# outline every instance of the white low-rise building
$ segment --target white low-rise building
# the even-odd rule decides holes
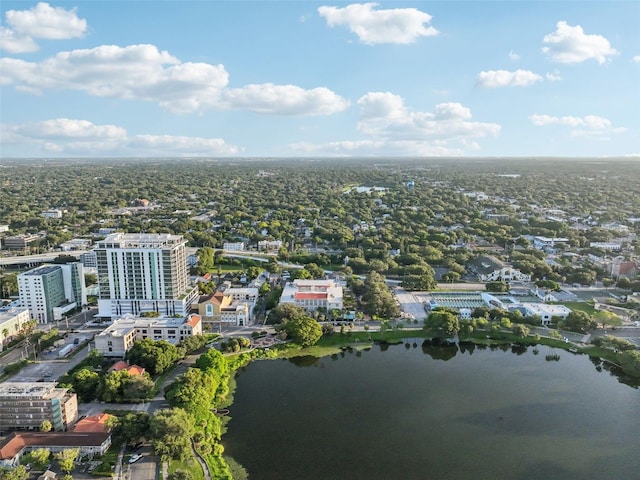
[[[549,325],[553,319],[566,319],[568,315],[573,311],[564,305],[554,305],[539,303],[522,303],[521,306],[524,310],[524,314],[527,316],[532,316],[540,318],[543,325]]]
[[[0,352],[4,349],[6,342],[19,333],[27,322],[31,320],[30,312],[28,308],[24,307],[11,307],[0,309]]]
[[[244,251],[245,249],[245,243],[243,242],[227,242],[223,243],[223,250],[228,251]]]
[[[607,242],[590,242],[590,247],[593,248],[597,248],[602,249],[608,251],[616,251],[621,250],[621,244],[619,243]]]
[[[117,319],[103,331],[94,337],[95,347],[103,356],[112,357],[123,357],[132,346],[135,341],[150,338],[154,340],[165,340],[172,344],[176,344],[188,337],[202,334],[202,326],[201,317],[196,314],[191,314],[185,318],[152,318],[128,317]]]
[[[284,288],[280,300],[280,304],[291,303],[298,305],[308,311],[314,311],[320,308],[324,308],[328,311],[336,309],[343,310],[343,289],[333,280],[307,280],[297,279],[292,282],[287,283]]]
[[[258,241],[258,250],[261,251],[277,251],[281,248],[283,244],[281,240],[275,240],[271,241],[267,240],[260,240],[262,241]]]

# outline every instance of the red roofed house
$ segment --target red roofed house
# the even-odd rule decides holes
[[[109,432],[110,430],[107,425],[109,420],[115,418],[114,416],[106,413],[100,413],[100,414],[89,416],[85,418],[78,421],[73,428],[73,432]]]
[[[336,309],[343,310],[343,290],[335,281],[330,279],[324,280],[307,280],[297,279],[292,282],[287,283],[281,295],[280,303],[292,303],[302,307],[309,311],[314,311],[321,307],[329,311]]]
[[[127,361],[122,360],[117,362],[112,366],[110,367],[108,371],[116,371],[125,370],[131,375],[141,375],[145,373],[145,369],[137,365],[129,365]]]

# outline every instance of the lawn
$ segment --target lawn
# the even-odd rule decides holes
[[[584,302],[562,302],[558,303],[565,306],[573,310],[579,311],[583,311],[589,314],[589,315],[593,315],[596,311],[590,303]]]
[[[174,460],[170,461],[168,470],[169,474],[171,474],[180,469],[191,473],[194,480],[204,480],[204,474],[201,465],[193,456],[184,461]]]

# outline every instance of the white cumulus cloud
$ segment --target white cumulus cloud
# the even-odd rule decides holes
[[[510,51],[508,55],[509,59],[513,61],[517,61],[520,60],[520,55],[512,51]]]
[[[342,8],[331,6],[322,6],[318,8],[319,15],[325,19],[329,27],[340,26],[345,26],[358,37],[363,44],[411,44],[421,37],[435,36],[439,33],[436,29],[428,25],[432,18],[428,13],[413,8],[377,9],[378,3],[367,3],[361,4],[355,3]]]
[[[551,60],[560,63],[579,63],[590,59],[594,59],[600,64],[605,63],[610,57],[618,54],[618,51],[611,47],[609,40],[600,35],[592,34],[585,34],[581,25],[571,26],[565,21],[559,21],[554,32],[547,35],[543,38],[543,42],[546,46],[542,48],[543,53],[549,56]]]
[[[0,145],[26,146],[31,152],[34,146],[43,153],[48,153],[64,155],[93,156],[97,153],[116,156],[219,156],[234,155],[238,153],[238,147],[226,143],[223,139],[195,137],[145,134],[129,135],[124,128],[113,125],[98,125],[86,120],[59,118],[42,121],[19,124],[0,124]]]
[[[611,134],[618,134],[626,131],[625,127],[613,127],[612,122],[608,119],[600,116],[592,115],[587,115],[582,117],[572,116],[552,116],[544,114],[534,114],[529,117],[534,126],[540,126],[559,125],[571,128],[570,136],[581,137],[603,138]]]
[[[5,19],[8,27],[0,27],[0,48],[10,53],[26,53],[38,50],[38,46],[33,39],[40,39],[57,40],[83,37],[87,28],[87,22],[77,16],[77,9],[66,10],[61,7],[52,7],[47,3],[42,2],[28,10],[8,10],[5,14]]]
[[[344,110],[349,106],[347,101],[327,88],[321,87],[308,90],[298,86],[265,84],[261,85],[251,85],[241,88],[228,88],[229,75],[224,66],[205,63],[183,62],[167,52],[158,50],[156,46],[141,44],[123,47],[112,45],[104,45],[93,48],[61,52],[41,62],[29,62],[19,59],[4,57],[0,59],[0,68],[3,73],[0,84],[12,84],[23,91],[37,93],[46,90],[77,90],[95,96],[155,102],[167,110],[177,113],[201,112],[212,109],[242,109],[260,113],[282,115],[328,115]]]
[[[640,63],[640,55],[637,55],[633,57],[631,61],[635,63]]]
[[[357,125],[357,130],[368,138],[353,140],[342,140],[319,144],[304,142],[289,145],[291,151],[302,154],[316,154],[336,156],[381,155],[408,156],[439,156],[460,155],[480,149],[475,139],[497,136],[501,128],[499,124],[473,121],[470,109],[457,102],[441,103],[435,106],[432,112],[416,112],[406,107],[403,98],[391,92],[370,92],[359,98],[360,116]]]
[[[436,105],[434,112],[413,112],[405,107],[403,97],[387,92],[370,92],[360,98],[357,102],[361,109],[360,117],[357,127],[359,131],[372,136],[384,138],[410,140],[443,140],[448,142],[468,138],[479,138],[498,135],[501,128],[498,124],[471,121],[471,113],[469,109],[458,103],[450,102]]]
[[[554,82],[562,80],[562,78],[560,74],[557,70],[552,71],[554,72],[548,72],[545,74],[545,78],[550,82]]]
[[[349,106],[349,102],[327,88],[320,87],[309,90],[293,85],[255,84],[239,88],[231,88],[224,91],[220,103],[231,109],[241,109],[263,114],[284,115],[300,115],[304,116],[319,115],[330,115],[344,110]]]
[[[489,88],[511,87],[518,86],[529,86],[534,84],[543,80],[541,76],[531,71],[519,69],[515,71],[500,70],[484,71],[480,72],[477,77],[477,82],[479,86]]]

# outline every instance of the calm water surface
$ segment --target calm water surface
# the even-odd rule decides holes
[[[228,432],[223,439],[227,452],[249,470],[250,480],[393,479],[449,479],[640,480],[640,390],[621,383],[607,371],[598,372],[589,357],[539,346],[539,355],[529,351],[464,349],[423,346],[422,339],[409,339],[405,345],[377,346],[362,352],[347,352],[333,357],[262,361],[252,363],[240,371]],[[560,360],[548,361],[545,356],[557,353]]]

